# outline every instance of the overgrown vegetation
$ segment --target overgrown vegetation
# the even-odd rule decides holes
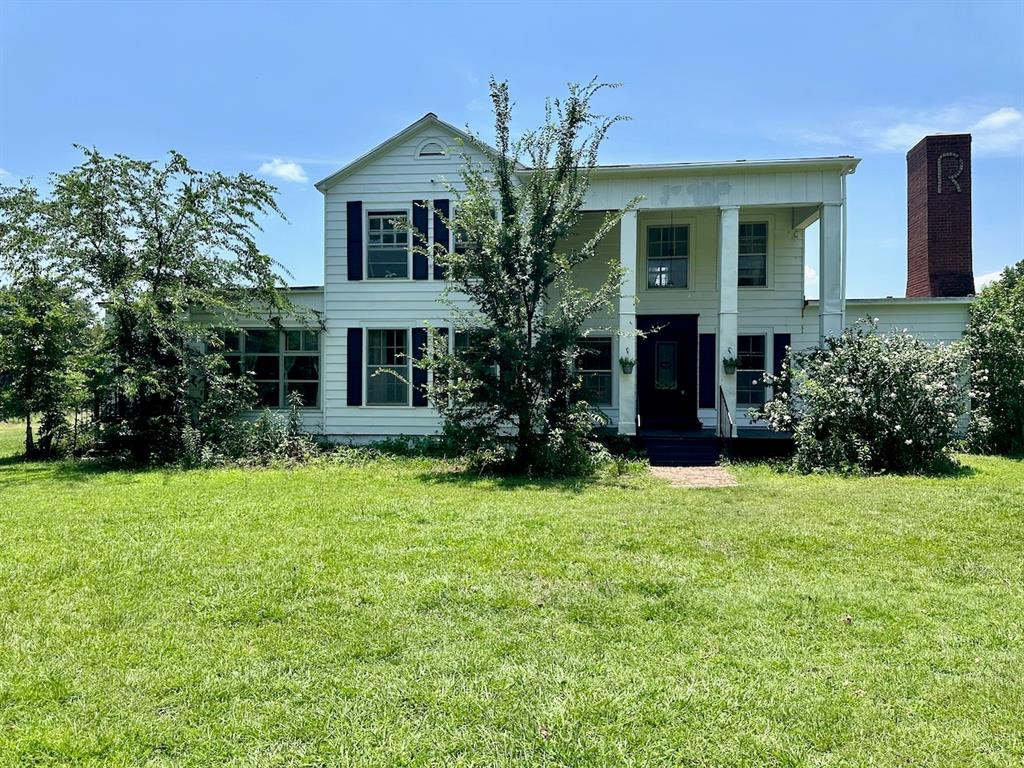
[[[231,421],[252,405],[252,389],[245,377],[229,375],[218,351],[219,336],[204,318],[215,316],[228,323],[242,316],[263,316],[272,324],[288,309],[274,262],[258,248],[255,238],[261,216],[278,213],[274,187],[245,173],[234,176],[196,170],[179,153],[171,152],[166,163],[146,162],[83,148],[84,161],[72,170],[51,176],[51,193],[45,197],[29,183],[0,189],[0,268],[11,280],[4,292],[0,370],[15,386],[0,404],[7,417],[42,413],[38,445],[44,453],[53,453],[67,415],[87,399],[95,416],[92,451],[142,464],[178,461],[199,442],[217,451],[216,439],[239,432]],[[26,452],[34,452],[31,421],[26,427]],[[103,321],[91,324],[90,305],[101,308]]]
[[[867,473],[916,473],[942,471],[951,468],[951,449],[957,437],[958,425],[968,406],[966,350],[960,345],[931,346],[904,332],[879,333],[873,322],[865,319],[839,336],[828,338],[823,348],[791,353],[779,375],[764,377],[776,394],[755,416],[776,430],[793,432],[796,447],[794,465],[801,472],[832,470]]]
[[[973,392],[975,399],[972,436],[973,446],[981,451],[1012,454],[1024,454],[1024,260],[1005,268],[1000,278],[985,288],[971,305],[967,338],[973,362]]]
[[[455,200],[450,219],[438,212],[454,235],[455,247],[449,252],[439,246],[433,258],[448,272],[445,299],[453,319],[453,332],[468,339],[450,354],[447,341],[436,336],[421,364],[435,371],[432,399],[444,418],[445,439],[483,466],[519,473],[549,475],[586,473],[608,456],[593,435],[597,417],[583,397],[577,365],[585,323],[600,311],[613,307],[622,278],[620,264],[610,263],[607,279],[595,290],[585,290],[574,283],[573,268],[593,257],[598,244],[616,226],[624,211],[609,212],[592,236],[576,248],[566,247],[566,238],[579,222],[592,168],[597,164],[599,148],[609,129],[623,117],[598,115],[591,106],[595,96],[608,86],[592,81],[586,85],[570,84],[566,98],[547,102],[544,124],[513,139],[511,126],[512,110],[507,83],[491,80],[490,95],[494,110],[496,145],[493,149],[476,140],[474,148],[489,161],[481,165],[467,156],[461,175],[466,191],[450,188]],[[468,311],[453,295],[470,298]]]

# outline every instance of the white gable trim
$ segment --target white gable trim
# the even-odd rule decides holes
[[[489,152],[494,153],[493,149],[469,134],[438,118],[434,113],[430,112],[404,129],[342,168],[316,183],[315,186],[319,191],[324,192],[357,170],[372,162],[375,158],[399,145],[403,140],[427,127],[436,127],[468,145],[477,147]],[[437,141],[437,137],[431,137],[431,140]],[[449,152],[451,147],[445,147]]]

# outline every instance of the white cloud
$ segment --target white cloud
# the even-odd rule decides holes
[[[0,179],[9,177],[11,176],[10,172],[5,169],[1,167],[0,168]]]
[[[307,182],[308,178],[306,173],[301,164],[295,162],[282,160],[281,158],[274,158],[270,160],[263,162],[259,168],[259,172],[285,181],[294,182]]]
[[[805,284],[804,289],[805,296],[812,298],[816,298],[818,294],[819,283],[817,270],[809,264],[805,264],[804,275]]]
[[[975,276],[975,287],[978,292],[988,285],[999,279],[1002,274],[1002,270],[991,272]]]
[[[841,145],[850,148],[866,145],[869,149],[886,152],[906,152],[927,135],[946,133],[971,133],[973,153],[985,155],[1018,155],[1024,151],[1024,113],[1014,107],[984,108],[953,105],[931,110],[885,110],[867,118],[851,122],[847,128],[838,127],[833,130],[800,131],[802,139],[814,145]]]

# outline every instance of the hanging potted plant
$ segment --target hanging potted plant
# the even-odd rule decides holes
[[[619,358],[619,362],[623,373],[626,374],[631,374],[635,365],[635,361],[632,357],[624,356]]]
[[[729,354],[722,360],[723,367],[726,374],[731,375],[735,373],[738,365],[738,360],[732,353],[732,348],[727,349]]]

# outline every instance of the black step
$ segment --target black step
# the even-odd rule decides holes
[[[720,441],[717,437],[663,436],[655,436],[647,437],[641,436],[640,442],[652,466],[711,466],[717,464],[721,455]]]

